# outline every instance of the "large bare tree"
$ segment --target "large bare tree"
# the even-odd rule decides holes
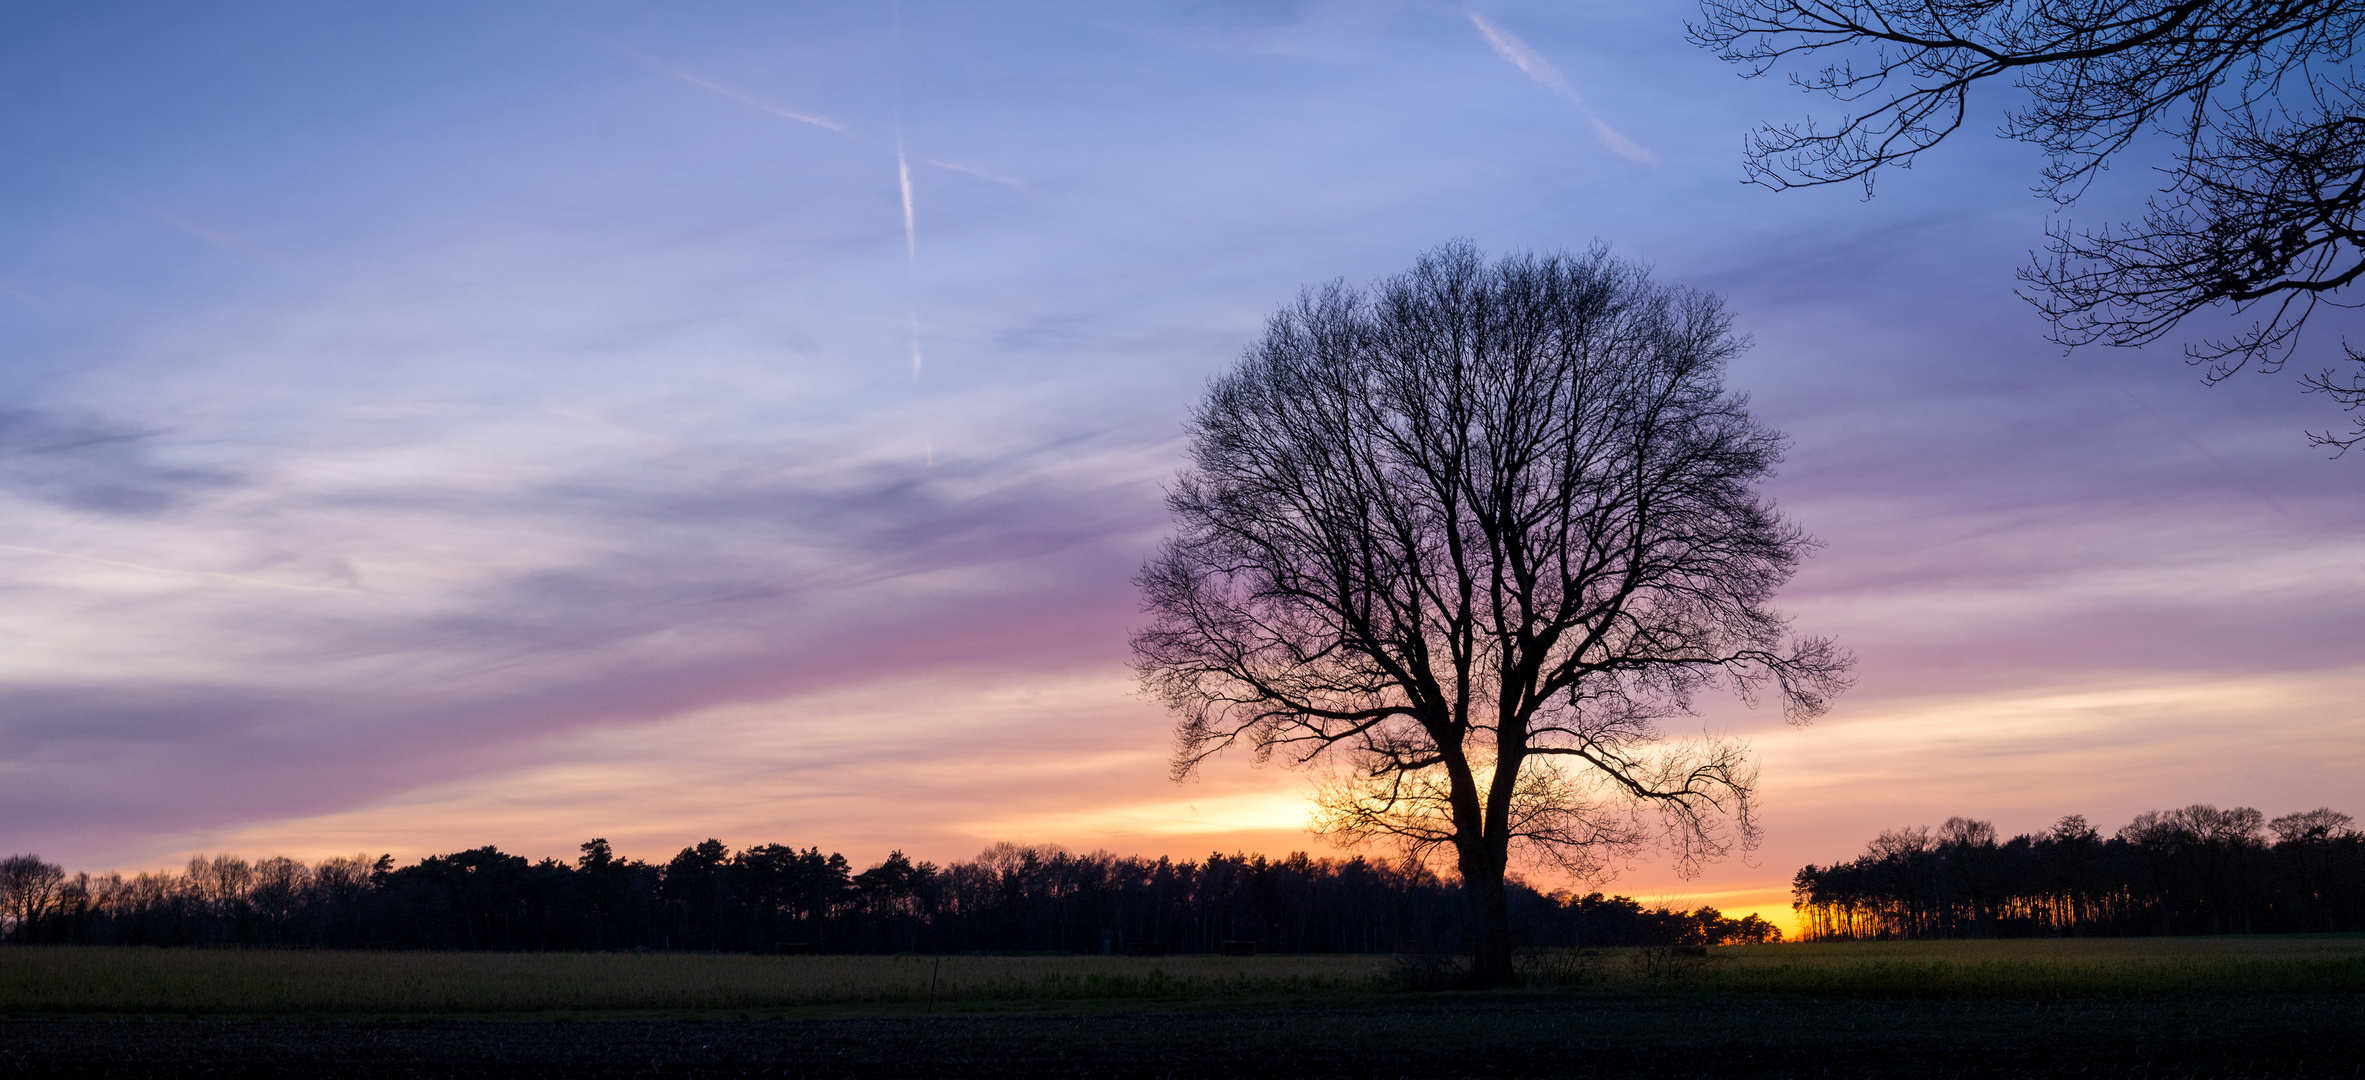
[[[1809,544],[1754,488],[1779,460],[1783,441],[1720,384],[1726,361],[1744,347],[1715,297],[1661,286],[1605,252],[1489,261],[1457,242],[1366,291],[1334,283],[1281,310],[1235,368],[1213,382],[1189,421],[1192,461],[1168,494],[1178,529],[1138,578],[1155,621],[1133,641],[1143,684],[1178,712],[1177,779],[1227,747],[1340,770],[1320,792],[1320,825],[1348,839],[1395,838],[1416,854],[1449,847],[1473,909],[1478,985],[1512,982],[1504,873],[1523,854],[1593,874],[1646,845],[1665,844],[1685,869],[1754,843],[1753,768],[1736,742],[1668,739],[1660,726],[1708,686],[1777,694],[1792,719],[1815,716],[1846,683],[1849,658],[1820,637],[1786,642],[1787,621],[1767,605]]]
[[[1906,166],[1965,124],[1972,90],[2000,79],[2024,92],[2001,133],[2040,146],[2050,159],[2039,189],[2065,205],[2076,200],[2099,171],[2152,130],[2174,147],[2144,220],[2089,232],[2062,225],[2050,230],[2050,254],[2022,274],[2060,343],[2130,346],[2157,341],[2194,314],[2213,308],[2237,318],[2232,332],[2189,340],[2184,350],[2213,383],[2252,365],[2276,371],[2291,357],[2300,330],[2319,305],[2356,306],[2348,294],[2365,267],[2365,91],[2354,65],[2365,0],[1705,0],[1692,39],[1756,75],[1804,61],[1793,81],[1846,103],[1850,112],[1834,122],[1772,125],[1756,133],[1747,148],[1750,179],[1775,188],[1872,181],[1885,167]],[[2302,385],[2357,411],[2365,400],[2365,355],[2343,346],[2350,367],[2302,372]],[[2309,441],[2341,451],[2365,439],[2365,418],[2352,433],[2310,432]]]

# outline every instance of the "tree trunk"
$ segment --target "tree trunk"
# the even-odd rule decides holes
[[[1471,905],[1474,961],[1468,984],[1474,988],[1491,988],[1515,986],[1519,983],[1512,967],[1512,948],[1509,930],[1504,862],[1487,858],[1483,853],[1475,857],[1465,856],[1460,860],[1465,893]]]

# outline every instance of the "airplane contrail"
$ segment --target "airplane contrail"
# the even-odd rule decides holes
[[[906,240],[909,293],[908,322],[912,378],[916,384],[921,374],[923,363],[917,313],[916,218],[912,182],[901,123],[902,52],[901,43],[901,0],[891,0],[891,41],[893,45],[893,92],[895,127],[895,147]],[[932,442],[927,449],[928,464],[933,465]]]
[[[1556,68],[1522,41],[1474,11],[1470,16],[1472,23],[1499,55],[1518,68],[1540,86],[1563,96],[1583,110],[1601,142],[1619,156],[1642,164],[1657,165],[1655,155],[1608,125],[1599,116],[1567,82]]]
[[[1567,95],[1582,102],[1566,83],[1557,69],[1522,41],[1477,13],[1469,15],[1475,26],[1498,53],[1542,86]]]
[[[925,164],[948,170],[962,173],[1000,185],[1016,189],[1024,189],[1025,184],[1018,180],[986,171],[975,167],[932,159],[922,159]]]
[[[916,262],[916,224],[912,185],[906,156],[899,134],[897,144],[897,160],[907,246],[907,256]]]
[[[691,84],[751,106],[773,115],[826,128],[843,134],[847,129],[838,122],[822,116],[794,111],[747,95],[683,69],[670,65],[638,51],[624,46],[616,46],[620,52],[654,69],[673,76]]]
[[[911,175],[900,129],[897,133],[896,153],[907,249],[907,264],[912,273],[916,276],[916,219]],[[913,377],[917,379],[921,371],[923,361],[921,352],[915,303],[910,310],[909,339]]]
[[[196,236],[216,247],[241,254],[255,254],[250,248],[229,235],[196,224],[184,219],[149,207],[136,207],[150,217]]]

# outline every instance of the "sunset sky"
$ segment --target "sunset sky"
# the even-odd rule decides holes
[[[1739,183],[1745,131],[1834,109],[1773,79],[1751,81],[1683,40],[1687,3],[418,4],[0,5],[0,847],[91,871],[170,866],[197,852],[423,855],[482,845],[568,859],[593,835],[650,860],[705,838],[952,861],[1001,840],[1181,856],[1306,848],[1307,775],[1227,757],[1180,786],[1166,779],[1172,721],[1134,689],[1125,639],[1143,619],[1130,578],[1167,528],[1160,487],[1182,465],[1187,407],[1301,286],[1387,275],[1454,237],[1500,252],[1608,245],[1668,282],[1717,291],[1756,344],[1729,377],[1794,444],[1768,494],[1825,544],[1780,597],[1802,631],[1834,635],[1860,657],[1857,687],[1811,727],[1718,702],[1694,726],[1748,737],[1762,765],[1765,848],[1689,882],[1645,859],[1604,888],[1784,918],[1796,867],[1850,857],[1879,829],[1977,815],[2011,835],[2078,812],[2108,832],[2143,810],[2197,803],[2364,813],[2365,452],[2333,462],[2300,434],[2351,420],[2283,375],[2204,386],[2175,344],[2063,354],[2013,286],[2048,223],[2035,150],[1988,136],[2009,97],[1990,95],[1968,131],[1879,188],[1773,192]],[[2131,159],[2073,211],[2086,225],[2135,216],[2154,174]],[[2365,323],[2324,318],[2295,367],[2319,366]]]

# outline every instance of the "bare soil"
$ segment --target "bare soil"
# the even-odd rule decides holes
[[[1359,1003],[1187,1009],[1080,1004],[1053,1011],[735,1018],[544,1020],[306,1020],[0,1019],[0,1077],[619,1077],[1716,1077],[2365,1077],[2365,995],[2061,1000],[1906,1000],[1714,993],[1401,994]]]

